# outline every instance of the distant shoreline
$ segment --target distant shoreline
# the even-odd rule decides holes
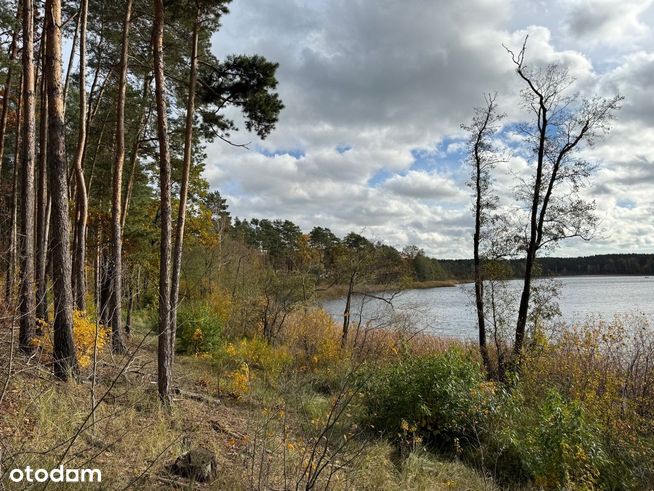
[[[367,285],[358,287],[357,291],[363,291],[374,294],[376,293],[393,292],[450,287],[471,283],[475,280],[471,278],[464,279],[433,280],[423,281],[416,281],[400,284],[383,284]],[[654,275],[634,273],[632,274],[621,273],[619,274],[576,274],[545,276],[538,276],[534,279],[578,278],[591,277],[595,278],[606,277],[639,277],[648,278]],[[347,293],[347,285],[333,285],[326,288],[317,290],[317,297],[321,300],[331,300],[345,297]],[[520,277],[515,277],[508,280],[520,280]]]
[[[402,291],[418,289],[426,289],[447,287],[451,287],[470,282],[470,280],[465,280],[450,279],[446,280],[415,281],[401,284],[385,284],[367,285],[358,287],[356,291],[364,291],[370,293],[380,293],[392,291]],[[323,289],[318,289],[317,294],[318,298],[325,300],[343,297],[347,294],[347,285],[333,285]]]

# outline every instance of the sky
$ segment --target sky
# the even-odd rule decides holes
[[[581,149],[584,157],[598,164],[585,195],[596,202],[600,224],[592,241],[570,240],[561,245],[555,255],[570,256],[629,252],[654,253],[654,0],[275,0],[234,0],[220,30],[212,39],[212,49],[220,59],[229,54],[259,54],[278,63],[278,90],[285,106],[275,130],[264,142],[242,130],[231,137],[238,143],[248,143],[249,149],[231,147],[220,141],[208,143],[205,177],[226,198],[233,216],[292,220],[307,232],[314,226],[328,227],[339,236],[353,231],[399,248],[412,244],[423,248],[428,255],[441,258],[472,257],[472,196],[466,184],[471,170],[465,164],[465,134],[459,126],[472,118],[474,107],[482,105],[484,93],[496,93],[500,110],[506,113],[507,132],[521,116],[518,100],[521,85],[504,45],[518,50],[528,34],[527,63],[556,63],[566,66],[577,82],[570,90],[605,96],[620,94],[626,98],[609,135],[591,148]],[[517,154],[498,168],[498,193],[507,200],[521,175],[529,172],[529,162]]]

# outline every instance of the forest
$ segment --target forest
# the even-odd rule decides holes
[[[243,134],[265,140],[278,129],[286,103],[280,96],[277,61],[257,54],[233,54],[220,59],[212,51],[212,38],[229,14],[230,0],[4,0],[0,5],[0,387],[0,488],[5,489],[112,489],[650,489],[654,484],[654,333],[648,317],[636,314],[588,321],[562,329],[556,321],[557,285],[534,279],[573,275],[654,275],[654,254],[625,254],[555,258],[556,246],[569,239],[590,240],[599,220],[593,203],[580,193],[593,178],[594,166],[579,152],[607,135],[624,97],[570,94],[573,77],[558,64],[533,68],[527,57],[528,36],[518,48],[503,47],[525,108],[520,152],[530,156],[529,177],[517,182],[512,212],[497,192],[497,167],[508,159],[499,138],[505,116],[498,108],[502,99],[490,92],[463,128],[467,136],[463,166],[468,174],[473,228],[469,236],[471,260],[431,259],[418,245],[392,245],[355,230],[339,236],[323,223],[307,231],[288,219],[233,217],[228,200],[206,177],[209,143],[248,150]],[[450,286],[463,282],[473,283],[477,339],[448,339],[417,328],[409,315],[393,310],[394,299],[406,289]],[[343,298],[343,314],[333,317],[320,307],[324,298]],[[376,302],[389,308],[381,318],[363,319],[364,302]],[[507,287],[509,279],[521,286],[517,292]]]

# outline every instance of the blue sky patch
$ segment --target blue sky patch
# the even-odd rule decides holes
[[[272,151],[262,147],[257,147],[256,150],[259,153],[267,157],[274,157],[278,156],[289,155],[297,160],[303,158],[306,154],[305,150],[299,149],[276,149]]]

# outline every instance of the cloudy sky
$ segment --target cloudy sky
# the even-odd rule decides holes
[[[503,44],[518,48],[529,33],[528,61],[564,63],[577,80],[577,89],[611,95],[620,92],[626,100],[609,137],[585,153],[600,164],[588,193],[597,203],[601,226],[592,242],[571,241],[558,250],[557,255],[585,255],[616,252],[654,252],[654,53],[654,7],[651,0],[284,0],[235,0],[220,32],[213,38],[213,49],[219,58],[232,53],[260,54],[279,63],[279,91],[286,106],[276,130],[265,142],[243,132],[234,135],[234,141],[251,142],[249,150],[230,147],[221,142],[209,144],[206,175],[212,187],[226,196],[233,215],[243,217],[289,218],[308,231],[315,225],[331,228],[337,235],[355,231],[398,247],[414,243],[435,257],[471,257],[471,196],[465,184],[469,171],[463,163],[461,123],[471,119],[473,107],[483,103],[483,93],[497,92],[500,108],[512,119],[518,117],[516,98],[520,85]],[[502,193],[510,192],[514,176],[526,171],[528,163],[517,157],[506,164]]]

